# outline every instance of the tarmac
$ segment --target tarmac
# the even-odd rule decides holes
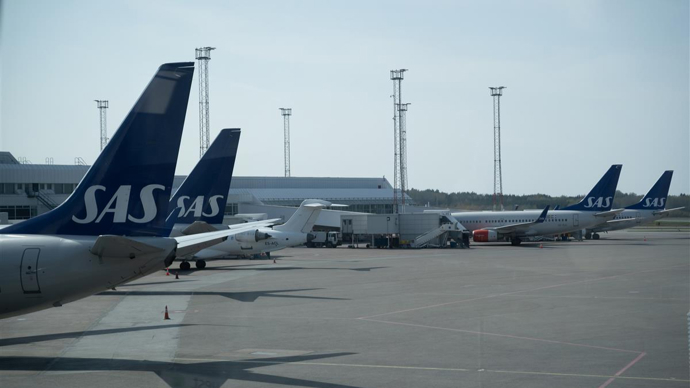
[[[0,387],[278,387],[291,386],[331,388],[350,387],[689,387],[690,233],[620,231],[605,234],[597,241],[527,243],[515,248],[507,244],[473,244],[471,249],[426,249],[420,250],[293,248],[274,253],[271,260],[222,260],[210,262],[205,270],[178,271],[175,262],[168,277],[163,271],[110,291],[57,308],[0,321]],[[166,305],[171,319],[163,320]]]

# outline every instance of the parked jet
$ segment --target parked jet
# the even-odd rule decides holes
[[[249,231],[254,231],[258,228],[273,225],[281,219],[255,221],[231,226],[223,225],[224,212],[233,172],[241,131],[240,129],[223,129],[200,160],[175,193],[169,203],[170,220],[174,225],[171,236],[189,235],[220,230],[233,230],[233,234]],[[194,259],[193,256],[177,256],[182,262],[180,266],[183,270],[191,268],[188,260]],[[196,268],[204,269],[206,265],[205,259],[196,259]]]
[[[326,201],[311,199],[304,200],[299,208],[284,224],[275,226],[249,226],[247,230],[231,236],[224,242],[203,250],[194,255],[196,260],[202,260],[227,256],[238,256],[265,253],[270,257],[270,252],[276,251],[289,247],[302,245],[314,238],[311,231],[322,209],[332,204]],[[184,269],[189,269],[189,264],[183,267],[183,262],[179,268]]]
[[[453,217],[463,225],[467,230],[472,231],[474,242],[510,241],[512,245],[519,245],[525,237],[562,234],[588,228],[612,219],[623,210],[611,210],[613,199],[622,167],[621,165],[613,165],[593,188],[590,193],[577,204],[547,214],[548,207],[542,211],[533,210],[517,211],[485,212],[462,212],[452,213]]]
[[[222,241],[232,231],[224,231],[171,238],[167,237],[173,225],[165,222],[194,68],[194,63],[163,64],[108,144],[69,198],[52,211],[2,229],[0,236],[0,319],[58,306],[92,295],[149,274],[170,264],[177,255],[187,255]]]
[[[302,245],[309,239],[311,230],[322,208],[331,204],[325,201],[313,200],[305,200],[302,205],[285,224],[273,227],[280,219],[263,220],[228,226],[222,224],[227,195],[230,186],[241,130],[224,128],[195,167],[175,193],[169,204],[170,216],[175,225],[171,235],[191,235],[199,233],[226,229],[230,229],[234,232],[223,245],[188,256],[178,256],[178,260],[183,260],[179,267],[185,271],[191,268],[189,261],[194,260],[198,269],[205,268],[207,259],[229,256],[241,256],[268,253],[291,246]]]
[[[190,234],[184,231],[196,222],[203,222],[218,229],[228,229],[222,224],[239,142],[241,133],[241,129],[222,129],[219,134],[191,172],[183,182],[170,200],[169,209],[170,214],[175,217],[175,226],[171,234],[172,236]]]
[[[643,198],[640,202],[627,207],[613,219],[595,226],[595,227],[586,229],[585,238],[599,239],[599,232],[627,229],[632,227],[651,222],[664,217],[667,217],[671,212],[683,209],[684,207],[669,209],[665,209],[665,206],[673,174],[672,169],[664,172],[660,178]]]

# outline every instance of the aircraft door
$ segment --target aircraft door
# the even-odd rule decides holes
[[[640,212],[636,212],[635,217],[637,225],[638,224],[640,224],[642,220],[641,214]]]
[[[573,214],[573,226],[579,226],[579,214]]]
[[[38,281],[38,261],[40,253],[40,248],[29,248],[24,250],[21,263],[21,273],[20,275],[21,283],[24,293],[41,293]]]

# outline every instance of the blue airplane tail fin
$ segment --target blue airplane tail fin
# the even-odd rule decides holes
[[[168,236],[169,230],[165,223],[193,75],[194,62],[165,64],[161,66],[121,125],[72,194],[64,203],[49,212],[3,229],[1,233],[22,234],[101,235],[106,234],[136,236]]]
[[[579,203],[563,208],[563,210],[596,211],[598,212],[611,210],[616,189],[620,175],[622,165],[612,165],[609,169],[589,193]]]
[[[660,210],[665,208],[665,204],[668,194],[673,174],[673,170],[667,170],[662,175],[641,201],[633,205],[626,207],[628,209],[641,209]]]
[[[203,221],[209,224],[218,224],[222,223],[238,147],[241,131],[240,129],[223,129],[200,160],[175,193],[169,205],[170,211],[177,211],[176,223],[191,224],[196,221]]]

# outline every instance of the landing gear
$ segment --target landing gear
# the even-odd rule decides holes
[[[592,232],[587,231],[584,236],[586,240],[588,240],[592,238]]]
[[[191,266],[191,264],[187,261],[183,261],[179,266],[180,269],[185,271],[190,270]]]
[[[598,233],[594,233],[593,235],[592,233],[592,237],[594,240],[598,240],[600,237],[600,235]]]
[[[196,259],[195,265],[197,269],[204,269],[206,266],[206,264],[205,260],[201,259],[197,260]]]
[[[512,246],[517,246],[521,244],[521,239],[517,238],[511,238],[511,240],[510,241]]]
[[[269,261],[271,258],[271,254],[270,252],[266,252],[266,256]]]

